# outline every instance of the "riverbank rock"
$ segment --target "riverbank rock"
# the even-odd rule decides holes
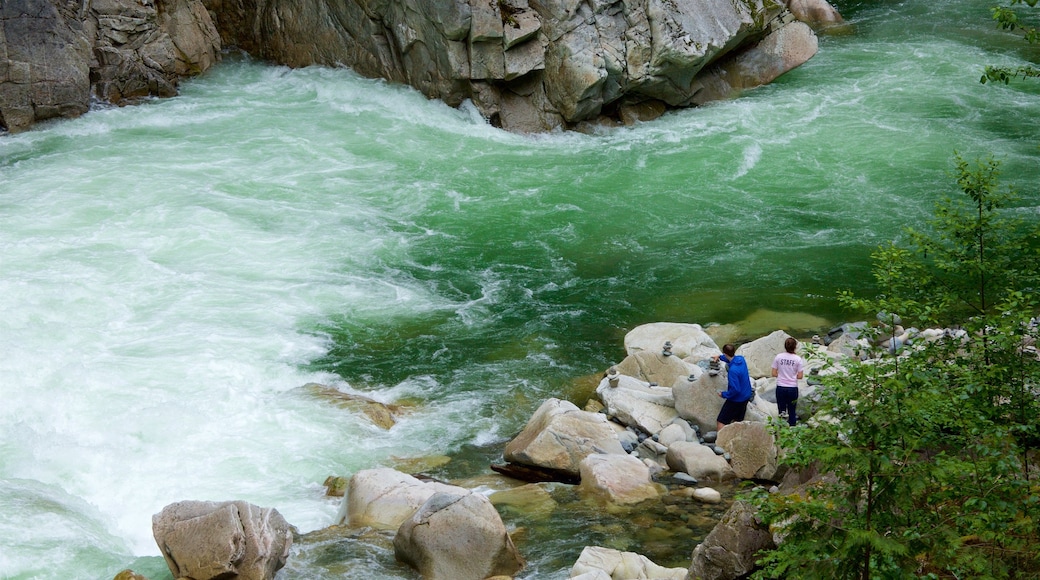
[[[692,365],[684,361],[675,355],[666,355],[659,351],[635,351],[614,367],[623,375],[635,378],[646,383],[655,383],[661,386],[670,386],[678,380],[686,378],[698,372],[696,365]]]
[[[694,549],[691,566],[686,577],[692,580],[730,580],[744,577],[754,569],[755,561],[760,550],[775,548],[770,530],[757,519],[753,506],[744,501],[737,501],[732,505],[719,522],[698,546]]]
[[[716,444],[724,449],[730,456],[730,465],[737,477],[744,479],[772,479],[777,471],[778,450],[775,443],[775,439],[764,423],[745,421],[726,425],[718,432]]]
[[[532,416],[520,434],[505,446],[504,457],[506,461],[560,471],[573,476],[579,475],[581,461],[590,454],[601,453],[625,454],[617,433],[609,424],[606,415],[579,410],[573,403],[552,398],[545,401]]]
[[[439,493],[432,496],[409,518],[400,527],[393,541],[395,557],[419,571],[425,580],[481,580],[493,576],[512,576],[526,565],[508,534],[498,513],[490,501],[481,494],[467,493],[462,495]]]
[[[830,25],[841,24],[844,20],[838,11],[831,5],[827,2],[822,0],[787,0],[786,3],[789,9],[798,20],[816,28]]]
[[[664,491],[662,487],[652,481],[650,469],[636,457],[629,455],[603,454],[591,454],[580,463],[580,473],[581,481],[579,489],[587,495],[602,498],[612,503],[624,505],[637,503],[658,497]]]
[[[272,508],[261,508],[243,501],[216,502],[200,501],[183,501],[168,506],[152,518],[153,535],[174,578],[190,578],[194,580],[234,579],[239,580],[271,580],[286,563],[292,543],[292,530],[278,511]]]
[[[656,434],[671,424],[679,416],[676,408],[672,389],[667,387],[654,386],[626,375],[619,375],[616,380],[616,386],[611,386],[615,382],[605,377],[595,391],[598,397],[605,406],[606,413],[625,425],[637,428],[648,434]]]
[[[264,0],[225,0],[210,3],[224,43],[238,46],[258,58],[296,67],[311,65],[349,66],[360,74],[409,84],[427,96],[457,106],[468,100],[494,125],[515,132],[537,132],[565,128],[581,128],[655,118],[670,108],[686,107],[707,101],[702,74],[769,38],[776,28],[773,21],[788,13],[783,4],[762,1],[678,0],[664,3],[641,0],[578,2],[570,0],[446,0],[441,2],[300,0],[289,10],[271,9]],[[757,70],[746,79],[735,78],[752,68],[745,66],[729,70],[731,87],[751,87],[765,77]],[[806,59],[813,55],[789,50],[785,67],[798,66],[795,56]]]
[[[433,481],[423,481],[410,475],[388,468],[377,468],[357,472],[350,479],[337,522],[353,527],[368,526],[380,529],[396,529],[432,496],[437,493],[465,494],[470,492],[460,487]]]
[[[713,376],[708,373],[704,373],[694,381],[684,380],[678,381],[672,385],[673,396],[677,413],[682,418],[697,426],[702,433],[715,430],[717,425],[717,417],[725,400],[718,395],[727,389],[727,372],[721,372],[717,375]]]
[[[687,570],[683,568],[666,568],[655,563],[643,555],[595,546],[586,546],[573,566],[570,573],[570,579],[585,579],[589,580],[602,578],[607,579],[680,580],[685,578]]]
[[[699,324],[658,322],[638,326],[627,333],[624,338],[624,347],[627,354],[631,355],[640,352],[662,352],[666,342],[670,343],[673,355],[692,363],[708,359],[712,356],[720,354],[721,350],[712,338]]]
[[[744,344],[738,347],[736,354],[745,357],[750,375],[753,379],[771,377],[771,366],[776,355],[785,351],[784,341],[791,336],[783,330],[776,330],[769,335]],[[795,353],[801,353],[800,342]]]
[[[220,59],[220,38],[201,0],[165,0],[156,2],[132,0],[96,0],[73,3],[56,0],[6,0],[0,4],[0,129],[15,132],[26,130],[39,121],[60,117],[69,118],[81,115],[89,109],[92,96],[118,105],[139,97],[175,95],[179,78],[202,73]]]
[[[709,480],[720,481],[734,477],[734,472],[727,461],[710,447],[699,443],[680,441],[669,446],[666,454],[667,464],[672,470],[686,473],[697,480]]]

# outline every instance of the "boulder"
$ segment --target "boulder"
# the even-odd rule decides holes
[[[682,428],[681,424],[673,423],[667,426],[657,434],[657,441],[666,447],[671,444],[680,441],[695,441],[692,437],[694,434],[691,428],[689,431]]]
[[[737,477],[744,479],[771,479],[777,473],[777,464],[778,450],[775,444],[775,439],[763,423],[746,421],[726,425],[718,433],[716,444],[722,447],[730,456],[730,465]]]
[[[617,433],[609,424],[606,415],[582,411],[569,402],[553,398],[544,402],[532,416],[520,434],[505,446],[504,458],[510,462],[557,470],[574,476],[578,475],[581,461],[590,454],[599,453],[625,454]]]
[[[482,580],[495,575],[511,576],[521,570],[525,564],[508,534],[500,516],[490,501],[481,494],[467,493],[460,495],[445,493],[439,493],[430,497],[412,516],[402,523],[393,540],[394,552],[397,559],[415,568],[426,580]]]
[[[694,550],[691,566],[686,576],[687,580],[730,580],[744,577],[753,570],[759,551],[776,548],[767,526],[759,522],[751,505],[744,501],[736,501],[729,509],[714,528]]]
[[[720,481],[734,477],[734,473],[728,462],[710,447],[699,443],[682,441],[675,443],[668,447],[666,455],[667,464],[672,470],[684,472],[698,480],[707,480]]]
[[[845,22],[840,14],[830,3],[825,0],[786,0],[787,7],[798,20],[816,28],[822,27],[827,25],[840,24]]]
[[[368,526],[379,529],[396,529],[432,496],[437,493],[468,493],[467,489],[438,482],[420,480],[410,475],[388,468],[376,468],[357,472],[350,479],[340,512],[338,523],[355,527]]]
[[[718,395],[727,389],[727,377],[726,372],[721,372],[715,376],[705,373],[692,382],[685,380],[679,380],[672,384],[672,389],[676,410],[679,416],[699,428],[702,434],[716,429],[718,414],[725,400]]]
[[[656,434],[673,422],[678,416],[675,406],[672,389],[667,387],[652,386],[629,376],[622,375],[617,378],[617,386],[611,386],[612,382],[605,377],[597,387],[596,394],[605,406],[607,414],[613,417],[622,424],[636,428],[648,434]]]
[[[631,355],[637,352],[662,352],[665,342],[671,342],[673,355],[695,364],[698,361],[707,359],[722,352],[713,339],[706,333],[700,324],[657,322],[638,326],[627,333],[624,339],[624,346],[627,354]]]
[[[784,341],[791,336],[783,330],[777,330],[766,336],[742,345],[737,350],[737,354],[745,357],[750,375],[754,379],[771,376],[771,365],[776,355],[785,351]],[[801,347],[800,343],[795,353],[800,353]]]
[[[570,574],[570,579],[612,579],[619,580],[632,579],[655,580],[681,580],[685,577],[687,570],[683,568],[666,568],[655,563],[643,555],[595,546],[586,546],[572,568]]]
[[[243,501],[212,502],[208,501],[183,501],[167,506],[152,518],[153,535],[174,578],[189,578],[196,580],[234,579],[239,580],[270,580],[286,563],[293,540],[291,527],[275,509],[258,507]]]
[[[657,497],[663,492],[661,486],[652,482],[649,468],[637,458],[630,455],[602,454],[593,454],[586,457],[580,464],[580,473],[581,481],[579,489],[585,494],[605,499],[614,504],[633,504]]]
[[[655,383],[660,386],[670,386],[678,380],[688,378],[695,370],[696,366],[687,363],[675,355],[665,356],[660,352],[638,351],[624,358],[615,368],[623,375],[633,377],[647,383]]]

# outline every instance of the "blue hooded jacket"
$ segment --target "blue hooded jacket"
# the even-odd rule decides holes
[[[743,356],[736,355],[731,359],[724,354],[719,357],[728,364],[728,388],[725,392],[721,393],[722,397],[737,403],[748,401],[753,397],[753,393],[750,380],[749,373],[746,362]]]

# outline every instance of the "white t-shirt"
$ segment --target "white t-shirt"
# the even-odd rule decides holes
[[[799,355],[785,352],[776,355],[771,367],[777,371],[777,386],[788,387],[798,387],[798,374],[804,372],[804,361]]]

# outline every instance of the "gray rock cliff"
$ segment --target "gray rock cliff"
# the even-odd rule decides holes
[[[121,105],[147,96],[173,96],[179,79],[205,71],[219,59],[221,47],[237,47],[257,58],[294,67],[317,65],[349,67],[363,75],[411,85],[427,96],[457,106],[470,100],[492,124],[516,132],[540,132],[559,128],[582,129],[598,124],[628,123],[657,117],[670,108],[693,106],[736,95],[743,89],[764,84],[810,59],[818,49],[815,32],[798,18],[817,25],[841,20],[826,0],[796,0],[795,14],[780,0],[7,0],[0,4],[0,130],[20,131],[43,119],[77,116],[88,110],[92,98]]]
[[[591,122],[624,122],[655,117],[669,108],[690,106],[731,96],[741,89],[766,83],[804,62],[816,52],[816,37],[810,28],[791,17],[785,5],[774,0],[449,0],[417,2],[394,0],[207,0],[226,45],[235,45],[260,58],[296,67],[313,64],[349,66],[363,75],[407,83],[429,96],[456,106],[469,98],[491,123],[519,133],[578,127]]]
[[[36,122],[58,117],[75,117],[88,111],[92,98],[122,105],[142,97],[175,95],[179,78],[205,71],[220,58],[219,36],[201,0],[3,0],[0,4],[0,130],[16,132],[29,128]]]

